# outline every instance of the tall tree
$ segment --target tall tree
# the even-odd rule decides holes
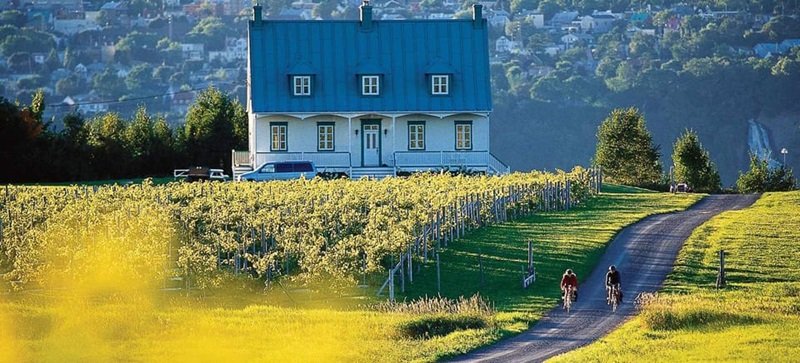
[[[615,109],[599,126],[597,134],[598,141],[595,155],[594,163],[602,168],[610,181],[630,185],[645,186],[657,184],[661,178],[662,168],[659,160],[660,154],[658,146],[653,144],[652,136],[646,127],[645,119],[641,112],[635,108]]]
[[[153,130],[154,124],[144,105],[140,105],[134,115],[130,123],[125,130],[124,136],[126,145],[136,174],[146,173],[151,161],[151,153],[154,139]]]
[[[126,128],[125,121],[116,113],[107,113],[96,116],[85,125],[88,129],[87,138],[87,142],[91,150],[91,164],[98,177],[103,178],[117,178],[130,176],[128,154],[125,147],[124,133]]]
[[[673,173],[675,182],[687,182],[694,190],[702,192],[714,192],[720,190],[720,177],[716,167],[710,158],[709,153],[702,145],[696,132],[687,128],[684,133],[677,138],[674,144],[672,157],[673,161]]]
[[[232,100],[216,88],[210,87],[199,94],[194,104],[189,108],[184,129],[184,139],[187,156],[190,162],[211,167],[222,167],[226,169],[230,168],[230,159],[229,154],[232,149],[243,148],[247,145],[247,115],[239,101]]]

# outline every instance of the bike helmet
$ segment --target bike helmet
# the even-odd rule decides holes
[[[609,268],[610,271],[616,271],[616,267],[613,265],[612,264]]]
[[[569,275],[573,274],[573,271],[571,269],[567,269],[565,273],[565,274]]]

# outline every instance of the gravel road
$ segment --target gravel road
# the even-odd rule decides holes
[[[578,348],[602,337],[636,313],[632,301],[639,293],[658,291],[668,273],[672,271],[674,261],[682,245],[694,229],[715,215],[724,211],[745,208],[757,200],[758,195],[714,195],[705,198],[686,211],[648,217],[622,230],[608,246],[598,265],[587,279],[579,276],[579,301],[574,304],[569,316],[559,307],[549,312],[530,329],[519,335],[459,357],[452,360],[458,362],[538,362],[559,354]],[[625,295],[625,300],[614,314],[605,301],[604,277],[610,264],[616,265],[621,273],[622,289]]]

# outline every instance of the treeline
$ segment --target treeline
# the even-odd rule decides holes
[[[646,124],[644,115],[636,108],[616,109],[600,124],[597,133],[597,146],[593,160],[594,164],[602,168],[606,179],[611,182],[660,190],[677,190],[676,185],[683,182],[688,185],[689,190],[700,192],[718,192],[722,190],[721,178],[708,150],[703,146],[697,133],[690,129],[685,129],[673,144],[672,162],[667,174],[662,167],[660,147],[655,144]],[[751,154],[750,170],[739,173],[735,190],[741,193],[758,193],[772,191],[789,191],[797,188],[797,180],[793,175],[793,171],[784,164],[777,167],[770,167],[768,161]]]
[[[144,106],[140,106],[131,119],[126,119],[116,113],[106,113],[87,119],[76,113],[69,114],[63,118],[63,129],[56,130],[41,118],[45,108],[43,92],[37,90],[30,105],[20,106],[0,97],[0,183],[73,181],[170,175],[174,168],[200,165],[230,169],[230,149],[247,148],[247,115],[241,104],[213,87],[199,93],[196,101],[187,112],[185,125],[171,129],[162,115],[150,115]]]

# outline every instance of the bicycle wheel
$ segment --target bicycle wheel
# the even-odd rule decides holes
[[[612,287],[611,294],[611,304],[612,312],[614,312],[617,310],[618,304],[618,293],[616,287]]]

